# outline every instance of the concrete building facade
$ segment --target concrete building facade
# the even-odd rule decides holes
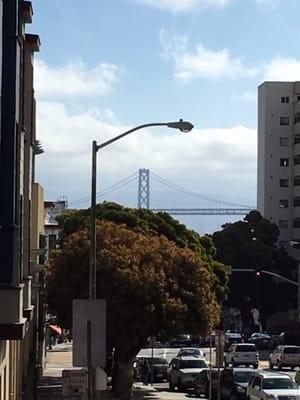
[[[290,241],[300,240],[300,82],[264,82],[258,89],[258,170],[257,207],[261,214],[280,228],[279,245],[290,250]]]
[[[38,35],[26,34],[26,25],[32,23],[33,11],[31,2],[23,0],[0,0],[0,75],[1,89],[0,148],[0,396],[1,400],[34,399],[35,383],[37,376],[37,364],[38,308],[33,295],[32,281],[36,278],[31,265],[35,263],[33,246],[30,233],[36,222],[33,217],[33,211],[37,205],[32,198],[34,182],[34,156],[41,150],[37,147],[35,121],[35,103],[33,85],[33,63],[34,53],[39,51],[40,41]],[[39,292],[38,286],[34,291]],[[43,198],[41,202],[43,208]]]

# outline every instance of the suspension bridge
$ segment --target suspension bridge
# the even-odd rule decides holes
[[[140,169],[137,172],[97,193],[97,201],[101,201],[105,200],[114,201],[113,194],[130,187],[134,184],[137,189],[137,198],[136,207],[150,209],[156,212],[165,212],[173,215],[245,215],[255,208],[254,206],[244,205],[226,201],[218,200],[202,194],[194,192],[176,184],[152,172],[148,169]],[[89,196],[75,201],[71,201],[70,204],[77,204],[89,200]],[[180,196],[184,198],[182,202],[186,205],[183,207],[175,203]],[[157,193],[154,198],[153,193]],[[162,203],[166,203],[163,207]]]

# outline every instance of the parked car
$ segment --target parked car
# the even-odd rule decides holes
[[[203,369],[196,377],[194,381],[194,386],[193,384],[195,394],[200,397],[202,395],[208,399],[209,397],[209,389],[210,373],[210,369]],[[211,369],[211,374],[213,370],[215,370],[216,369]]]
[[[220,369],[220,391],[222,400],[247,400],[247,390],[248,384],[256,370],[249,368],[227,368],[223,369]],[[204,396],[209,399],[209,391],[210,373],[212,380],[212,384],[211,388],[212,392],[212,399],[217,398],[218,386],[218,368],[211,368],[211,373],[209,369],[202,370],[195,380],[194,385],[194,391],[197,396]]]
[[[256,345],[257,349],[271,349],[273,346],[274,341],[273,341],[272,337],[268,334],[267,333],[255,332],[256,333],[252,333],[250,337],[248,338],[247,343],[252,343]]]
[[[299,390],[297,385],[290,376],[281,373],[261,371],[255,374],[252,378],[248,386],[247,393],[249,400],[269,400],[273,399],[286,400],[299,400]]]
[[[178,357],[189,356],[199,357],[203,357],[205,356],[201,349],[197,348],[188,347],[184,347],[179,350],[177,355]]]
[[[256,348],[255,344],[245,343],[238,343],[230,346],[230,347],[224,357],[224,363],[226,367],[230,365],[233,367],[240,365],[250,366],[251,364],[254,368],[258,368],[259,359],[259,355]]]
[[[170,346],[179,347],[185,346],[187,347],[192,345],[192,335],[190,334],[180,334],[175,337],[170,339],[169,342]]]
[[[221,378],[221,400],[247,400],[247,391],[248,385],[252,377],[257,371],[252,368],[226,368],[222,371]]]
[[[193,388],[194,381],[197,376],[204,368],[208,368],[208,364],[204,358],[198,358],[191,356],[184,356],[182,357],[176,357],[171,361],[168,373],[169,389],[174,390],[176,386],[180,391],[185,390],[189,388]]]
[[[226,332],[225,335],[225,348],[227,349],[232,345],[230,344],[237,343],[243,343],[244,341],[244,340],[241,334],[237,332]]]
[[[148,382],[151,382],[152,376],[152,359],[153,361],[153,381],[156,382],[162,382],[163,380],[167,380],[168,376],[168,369],[169,365],[167,360],[165,358],[159,357],[146,357],[139,357],[134,364],[134,379],[138,381],[141,380],[142,376],[142,368],[145,358],[148,362],[149,366],[149,371]]]
[[[274,366],[277,366],[278,371],[279,370],[283,367],[289,367],[294,368],[298,366],[299,368],[300,364],[300,346],[284,345],[280,346],[277,346],[273,352],[269,354],[269,366],[271,370]]]

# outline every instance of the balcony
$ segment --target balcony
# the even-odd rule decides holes
[[[295,187],[295,182],[294,180],[294,184],[293,193],[294,197],[300,197],[300,185],[296,185]]]
[[[298,144],[297,142],[294,146],[294,156],[298,156],[300,159],[300,141]]]
[[[293,166],[294,176],[300,176],[300,164],[297,164]]]
[[[23,317],[23,285],[18,285],[20,286],[14,287],[9,286],[0,288],[0,340],[20,340],[24,338],[26,330],[28,327],[26,318]]]
[[[299,135],[300,133],[300,119],[297,117],[296,116],[294,123],[294,135]]]
[[[294,104],[294,112],[295,114],[300,113],[300,101],[296,101]]]

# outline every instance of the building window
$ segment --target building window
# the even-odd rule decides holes
[[[300,137],[299,136],[295,136],[294,139],[294,143],[295,145],[299,143],[300,143]]]
[[[281,103],[289,103],[289,97],[288,96],[285,96],[281,97]]]
[[[294,186],[299,186],[300,184],[300,176],[296,176],[295,178],[294,176]]]
[[[300,156],[295,156],[294,159],[294,165],[299,165],[300,163]]]
[[[281,240],[280,242],[279,240],[279,247],[286,249],[288,248],[289,244],[289,242],[285,240]]]
[[[280,229],[288,229],[289,225],[289,221],[287,220],[279,220],[279,224],[278,225]]]
[[[289,205],[289,201],[286,199],[283,199],[279,200],[279,207],[282,208],[288,208]]]
[[[300,101],[300,95],[297,95],[297,101]]]
[[[287,137],[280,137],[280,146],[288,146],[289,144],[289,138]]]
[[[295,115],[294,122],[295,124],[299,122],[300,122],[300,113],[296,113]]]
[[[289,159],[285,158],[281,158],[280,161],[280,166],[284,167],[288,167],[289,165]]]
[[[279,184],[280,182],[280,187],[289,187],[289,180],[287,179],[280,179]]]
[[[52,252],[50,251],[56,248],[56,235],[54,234],[50,234],[49,237],[49,241],[48,243],[49,253]]]
[[[283,126],[289,126],[289,117],[285,117],[287,116],[283,117],[280,117],[280,125]]]
[[[294,228],[300,228],[300,218],[295,218],[293,224]]]
[[[296,197],[295,199],[294,197],[294,207],[300,207],[300,197]]]

